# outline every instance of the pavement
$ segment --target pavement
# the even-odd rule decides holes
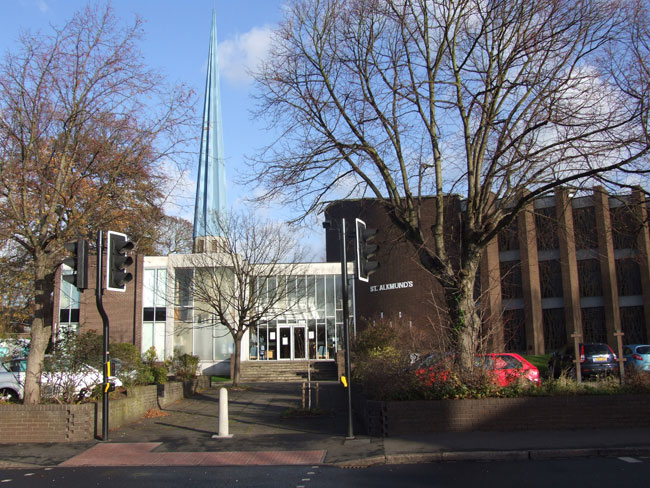
[[[241,388],[228,390],[228,421],[219,426],[219,405],[220,385],[215,385],[191,398],[182,400],[132,424],[110,431],[108,442],[98,440],[81,443],[15,444],[2,446],[0,450],[0,468],[16,468],[98,466],[209,466],[230,465],[332,465],[346,468],[365,467],[378,464],[394,464],[459,461],[537,460],[556,458],[604,456],[609,457],[650,457],[650,428],[499,432],[451,432],[389,437],[372,437],[363,435],[359,425],[353,425],[354,438],[348,438],[347,395],[339,383],[320,383],[318,394],[312,390],[312,404],[316,415],[305,415],[302,406],[301,383],[254,383]]]

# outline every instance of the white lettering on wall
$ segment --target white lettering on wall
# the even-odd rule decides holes
[[[386,291],[390,291],[399,289],[410,288],[414,287],[414,281],[402,281],[404,282],[391,283],[378,285],[374,285],[370,286],[369,291],[372,293]]]

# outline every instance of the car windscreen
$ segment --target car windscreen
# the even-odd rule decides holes
[[[637,353],[640,354],[650,354],[650,346],[641,346],[637,348]]]
[[[611,352],[609,348],[606,344],[584,344],[584,351],[585,355],[595,355],[610,354]]]

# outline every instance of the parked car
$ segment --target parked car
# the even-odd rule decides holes
[[[582,343],[578,346],[580,358],[581,374],[583,378],[587,378],[605,375],[615,374],[618,370],[618,366],[617,357],[609,345],[602,343]],[[559,378],[562,373],[575,376],[575,350],[574,345],[568,345],[557,352],[553,353],[548,365],[549,376],[553,378]]]
[[[634,344],[630,345],[625,345],[623,349],[623,354],[626,359],[625,364],[626,368],[634,368],[640,371],[650,371],[650,345],[642,344]]]
[[[16,376],[7,366],[3,361],[0,365],[0,400],[8,401],[9,400],[17,400],[22,399],[22,395],[23,389]]]
[[[44,371],[41,376],[41,390],[43,396],[56,397],[66,394],[73,394],[77,398],[83,398],[89,395],[95,386],[103,382],[103,373],[86,364],[80,364],[72,371]],[[9,398],[15,398],[22,399],[24,394],[25,373],[27,366],[27,359],[20,358],[3,361],[0,365],[0,379],[4,379],[6,383],[4,397]],[[122,386],[122,381],[112,375],[108,380],[116,386]],[[11,375],[13,380],[6,376]]]
[[[508,386],[522,378],[539,385],[540,377],[538,368],[517,353],[495,353],[475,356],[475,366],[484,369],[497,385]],[[431,353],[418,363],[414,370],[417,376],[428,383],[439,381],[444,381],[448,378],[454,355],[442,353]]]
[[[476,364],[486,370],[496,383],[501,386],[508,386],[522,378],[536,384],[540,384],[540,376],[538,368],[517,353],[496,353],[477,356],[476,360]]]

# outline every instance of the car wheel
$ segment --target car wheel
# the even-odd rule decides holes
[[[0,400],[5,401],[18,401],[19,397],[17,393],[13,390],[8,388],[4,388],[0,390]]]

